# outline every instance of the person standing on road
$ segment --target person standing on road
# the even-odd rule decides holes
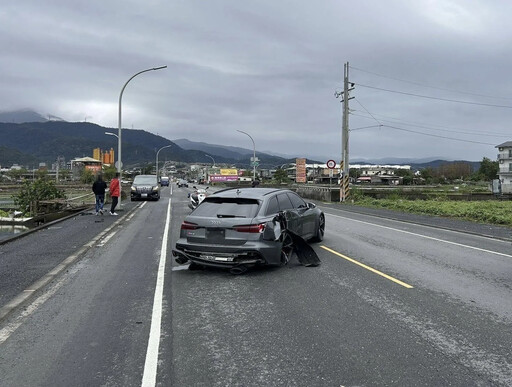
[[[99,214],[103,215],[104,209],[103,211],[105,196],[105,190],[107,189],[107,185],[105,181],[103,181],[101,174],[98,174],[96,181],[93,183],[92,188],[93,193],[94,191],[95,197],[95,204],[96,202],[95,208],[96,210],[95,215],[99,215]]]
[[[110,214],[111,215],[117,216],[118,215],[115,211],[115,207],[116,207],[118,203],[118,199],[120,195],[120,185],[119,178],[120,174],[117,172],[114,178],[111,180],[109,189],[110,191],[110,195],[112,199],[112,203],[111,207]]]

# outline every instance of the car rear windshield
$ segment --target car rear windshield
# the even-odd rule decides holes
[[[259,201],[255,199],[233,198],[215,198],[211,197],[206,199],[193,211],[193,216],[213,217],[222,218],[252,218],[256,216],[259,206]]]

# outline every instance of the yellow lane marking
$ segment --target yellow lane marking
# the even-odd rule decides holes
[[[404,287],[410,289],[414,287],[397,279],[377,270],[371,267],[357,261],[353,259],[335,251],[327,247],[322,245],[320,247],[327,251],[353,263],[370,271],[381,276],[398,284]]]

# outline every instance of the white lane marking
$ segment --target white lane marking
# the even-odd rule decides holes
[[[140,206],[140,208],[143,208],[147,203],[145,200]]]
[[[507,254],[489,250],[471,246],[455,242],[445,240],[424,235],[411,232],[377,224],[359,220],[357,220],[350,218],[337,215],[326,213],[326,215],[349,220],[355,222],[373,226],[394,231],[423,238],[440,242],[470,249],[483,252],[497,255],[512,258],[512,255]]]
[[[171,199],[169,199],[166,222],[162,242],[159,267],[157,277],[154,299],[150,332],[144,368],[142,383],[142,387],[154,387],[156,384],[159,348],[161,332],[162,305],[163,299],[163,294],[165,271],[167,248],[167,244],[169,229],[171,214]]]
[[[44,303],[59,290],[67,279],[64,277],[59,279],[52,288],[37,298],[29,305],[10,323],[0,330],[0,345],[4,342],[21,326],[26,318],[32,314]],[[35,290],[27,290],[23,291],[32,293]]]
[[[117,231],[114,231],[101,240],[101,242],[96,246],[101,247],[102,247],[115,235]]]

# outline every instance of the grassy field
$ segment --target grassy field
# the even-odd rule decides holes
[[[499,201],[495,200],[479,201],[451,201],[439,199],[437,200],[408,200],[393,198],[395,199],[376,199],[361,197],[357,197],[354,203],[358,205],[376,208],[384,208],[399,211],[419,214],[440,216],[468,220],[483,223],[497,224],[512,227],[512,201]]]

